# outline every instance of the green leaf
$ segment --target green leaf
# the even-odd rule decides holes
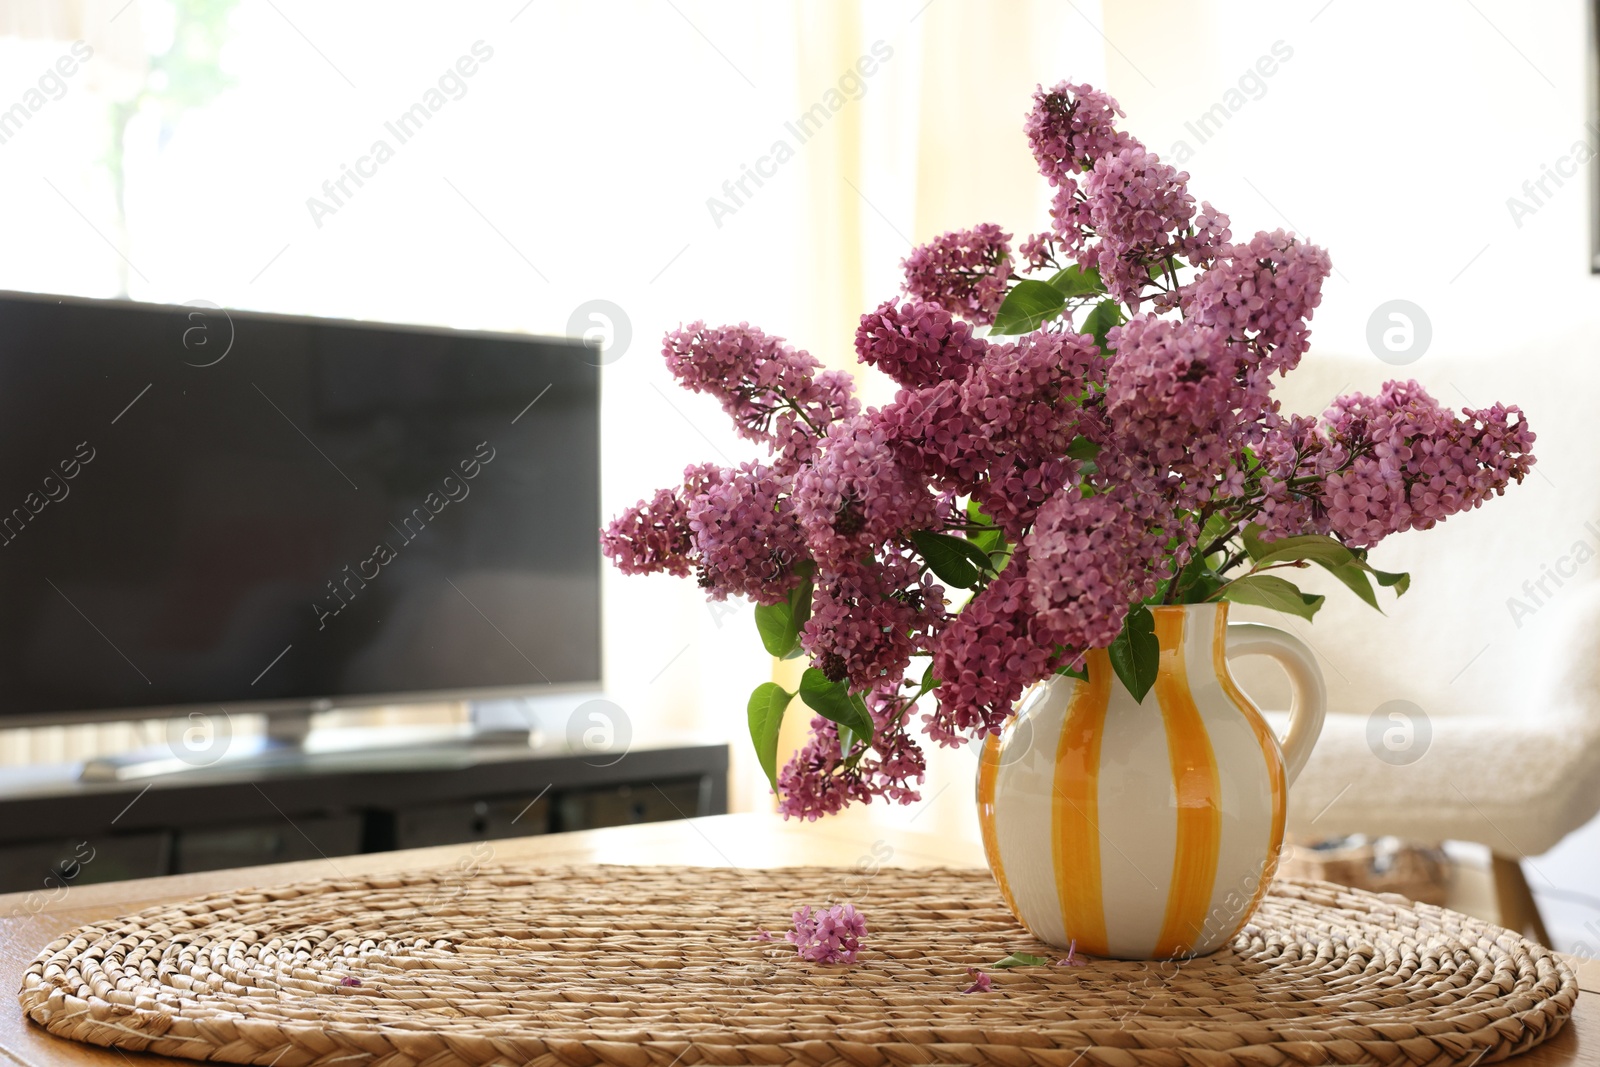
[[[1357,561],[1341,565],[1336,565],[1321,560],[1317,561],[1335,577],[1353,591],[1371,607],[1382,612],[1374,590],[1366,572]]]
[[[1125,321],[1119,304],[1114,300],[1105,300],[1097,304],[1085,318],[1081,332],[1092,336],[1100,349],[1106,350],[1106,335],[1110,329]]]
[[[1064,308],[1066,298],[1062,291],[1047,283],[1033,280],[1022,280],[1012,288],[997,311],[990,332],[995,335],[1021,334],[1033,331],[1045,322],[1057,317]]]
[[[991,966],[998,968],[1007,968],[1023,966],[1037,966],[1048,965],[1051,961],[1049,957],[1043,957],[1025,953],[1014,952]]]
[[[967,540],[929,531],[913,531],[910,536],[915,546],[936,576],[949,585],[960,588],[971,588],[977,584],[981,576],[980,567],[985,571],[993,571],[994,567],[987,554],[975,544]]]
[[[1397,597],[1403,595],[1409,589],[1410,581],[1410,575],[1406,572],[1386,572],[1377,570],[1369,567],[1366,568],[1380,586],[1387,588],[1392,587]]]
[[[937,688],[939,684],[939,680],[933,676],[933,668],[931,662],[923,674],[919,687],[923,692],[928,692]]]
[[[1185,566],[1177,577],[1177,590],[1179,603],[1202,603],[1208,601],[1225,583],[1209,566],[1206,559],[1196,555]]]
[[[756,687],[748,701],[747,710],[750,731],[758,759],[774,791],[777,791],[776,768],[778,738],[785,710],[794,696],[775,683],[767,682]]]
[[[806,704],[819,714],[851,732],[855,737],[870,744],[873,734],[873,722],[863,700],[859,695],[850,693],[845,683],[831,681],[817,668],[808,668],[802,676],[799,695]]]
[[[1256,523],[1250,523],[1241,532],[1241,538],[1247,553],[1252,560],[1265,551],[1265,542],[1261,541],[1260,537],[1263,527]]]
[[[1278,576],[1266,574],[1253,574],[1236,579],[1224,588],[1221,598],[1233,602],[1260,606],[1297,615],[1310,621],[1325,599],[1322,595],[1304,594],[1292,583]]]
[[[1004,549],[1007,545],[1004,533],[995,526],[991,518],[983,512],[981,507],[976,500],[968,500],[967,513],[971,523],[988,527],[987,529],[967,532],[967,540],[989,556]],[[995,569],[992,559],[988,567]]]
[[[807,577],[791,593],[786,601],[771,605],[758,605],[755,609],[755,621],[763,644],[769,654],[781,658],[792,656],[798,647],[798,634],[810,617],[813,588],[812,578]]]
[[[1101,446],[1087,437],[1080,436],[1075,438],[1069,445],[1066,454],[1070,457],[1082,461],[1093,460],[1097,458],[1101,450]]]
[[[1147,607],[1138,604],[1128,613],[1121,632],[1108,648],[1109,659],[1118,676],[1135,700],[1141,702],[1156,679],[1160,656],[1159,644],[1153,632],[1153,616]]]
[[[1068,298],[1105,293],[1106,289],[1100,277],[1097,267],[1090,266],[1087,270],[1075,265],[1060,271],[1048,280],[1047,284],[1061,292],[1063,296]]]
[[[1254,540],[1256,551],[1252,553],[1252,558],[1258,567],[1276,563],[1303,561],[1317,562],[1331,568],[1346,566],[1358,560],[1351,550],[1333,538],[1323,535],[1302,535],[1265,542]]]

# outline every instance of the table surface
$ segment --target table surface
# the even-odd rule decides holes
[[[854,865],[859,858],[888,867],[983,866],[981,847],[970,841],[875,825],[853,813],[811,824],[786,822],[769,815],[734,815],[495,841],[493,862],[667,864],[756,867],[803,865]],[[466,846],[454,845],[70,888],[54,902],[21,894],[0,896],[0,995],[0,1067],[51,1067],[64,1064],[103,1067],[151,1067],[195,1062],[98,1048],[55,1038],[25,1021],[13,992],[20,988],[22,973],[44,945],[76,925],[206,893],[338,875],[389,873],[455,864]],[[1573,1017],[1557,1037],[1515,1060],[1525,1067],[1572,1065],[1600,1067],[1600,961],[1569,960],[1578,971],[1582,990]]]

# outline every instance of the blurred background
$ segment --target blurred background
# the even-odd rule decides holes
[[[1435,719],[1462,714],[1532,715],[1528,677],[1565,626],[1555,611],[1516,612],[1525,589],[1600,520],[1590,410],[1600,332],[1594,297],[1590,159],[1596,149],[1590,10],[1579,0],[1529,7],[1506,0],[1239,2],[1175,0],[1004,0],[976,8],[950,0],[745,4],[660,0],[584,5],[537,0],[323,5],[301,0],[0,0],[0,109],[23,99],[64,54],[80,61],[24,119],[0,124],[0,201],[6,209],[0,288],[546,334],[603,334],[602,497],[607,516],[677,479],[686,463],[754,458],[709,399],[677,391],[658,356],[661,333],[693,319],[760,324],[835,366],[856,369],[851,342],[858,315],[898,291],[900,259],[915,245],[949,229],[995,221],[1018,239],[1046,226],[1049,195],[1020,130],[1034,87],[1067,78],[1106,87],[1127,111],[1126,128],[1191,175],[1191,191],[1231,215],[1236,238],[1283,226],[1329,248],[1334,260],[1306,364],[1282,389],[1290,408],[1313,413],[1337,392],[1414,376],[1447,404],[1521,403],[1540,436],[1538,473],[1504,502],[1379,549],[1378,567],[1415,570],[1413,593],[1382,616],[1335,596],[1313,627],[1294,626],[1321,655],[1335,709],[1364,717],[1396,699]],[[691,582],[604,574],[605,685],[638,736],[669,730],[731,742],[730,808],[763,811],[771,801],[747,746],[745,696],[775,670],[757,640],[749,605],[706,605]],[[1528,878],[1558,948],[1600,944],[1600,826],[1592,823],[1529,862]],[[920,805],[859,816],[975,838],[970,751],[938,752]],[[137,741],[141,727],[76,726],[5,732],[0,758],[12,764],[78,758]],[[432,90],[447,100],[402,142],[389,127]],[[1399,306],[1412,332],[1400,351],[1375,341]],[[869,403],[891,397],[886,381],[863,369],[860,386]],[[1281,700],[1280,683],[1267,673],[1247,679],[1266,704]],[[442,82],[463,55],[476,57],[476,73]],[[821,101],[826,121],[795,126]]]

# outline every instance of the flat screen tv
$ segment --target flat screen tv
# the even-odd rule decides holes
[[[600,680],[599,375],[594,352],[578,341],[125,302],[0,293],[0,726],[183,714],[196,706],[265,711],[596,688]]]

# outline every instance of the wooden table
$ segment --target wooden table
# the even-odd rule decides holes
[[[817,864],[899,866],[982,866],[980,846],[968,841],[875,826],[855,812],[813,824],[786,823],[772,815],[735,815],[494,841],[494,861],[532,861],[545,864],[587,863],[666,864],[761,867]],[[19,894],[0,896],[0,1040],[0,1067],[51,1067],[62,1064],[118,1067],[190,1064],[194,1061],[103,1049],[57,1039],[25,1021],[12,991],[20,988],[22,973],[40,949],[64,931],[83,923],[210,892],[342,874],[388,873],[455,864],[464,846],[437,847],[71,888],[61,899],[48,903]],[[1516,1060],[1527,1067],[1582,1065],[1600,1067],[1600,961],[1569,961],[1578,967],[1582,989],[1573,1018],[1556,1038]]]

